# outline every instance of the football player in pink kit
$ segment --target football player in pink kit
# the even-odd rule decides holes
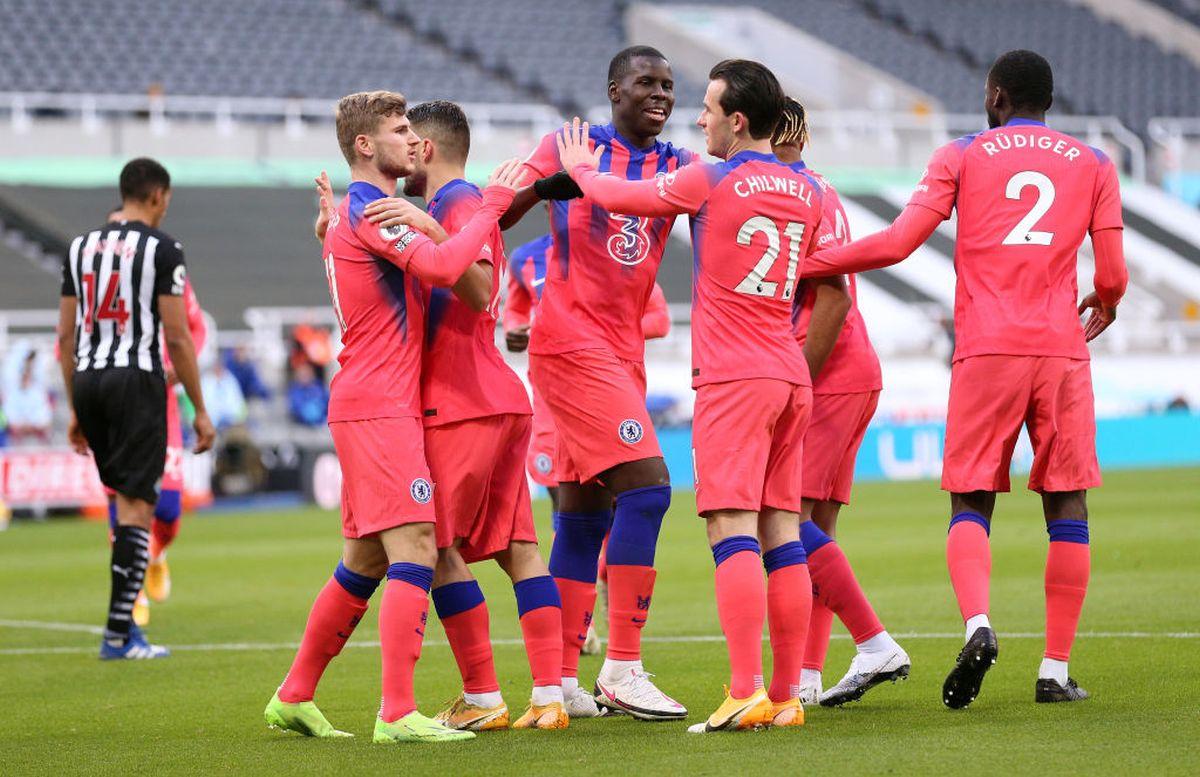
[[[670,504],[669,475],[645,406],[644,342],[641,321],[674,219],[630,216],[600,208],[588,197],[552,202],[550,218],[555,248],[530,338],[530,377],[551,410],[558,439],[553,469],[560,482],[550,569],[562,594],[564,650],[563,684],[571,716],[597,716],[597,704],[649,721],[685,718],[687,709],[658,689],[641,663],[641,631],[648,618],[655,579],[654,556],[662,520]],[[619,52],[610,63],[608,90],[613,123],[591,128],[592,138],[607,149],[600,163],[603,169],[636,181],[668,174],[692,160],[692,153],[657,140],[674,104],[671,66],[659,51],[648,47],[633,47]],[[595,701],[578,686],[578,659],[595,602],[598,557],[608,532],[609,639],[606,658],[594,687]],[[525,162],[525,170],[544,180],[562,171],[554,133],[549,133]],[[527,210],[537,198],[513,209]]]
[[[793,313],[796,335],[804,351],[813,381],[813,411],[804,440],[802,504],[802,534],[813,584],[813,605],[802,673],[800,701],[835,706],[861,698],[866,691],[882,682],[907,677],[912,662],[886,630],[863,593],[844,553],[833,538],[840,508],[849,502],[856,456],[882,388],[880,366],[856,303],[854,275],[845,280],[836,277],[802,281],[795,296]],[[799,169],[807,169],[800,157],[808,137],[804,106],[789,98],[771,143],[776,156]],[[821,676],[835,612],[855,639],[857,650],[849,671],[836,686],[822,695]],[[850,242],[846,215],[836,191],[825,178],[808,169],[824,193],[822,227],[815,241],[817,249]],[[840,326],[821,326],[839,321],[838,309],[845,315]]]
[[[558,729],[568,725],[561,689],[562,645],[561,607],[557,588],[538,549],[524,462],[530,435],[530,406],[524,385],[503,359],[495,344],[496,320],[506,265],[502,235],[496,226],[483,247],[478,261],[450,288],[426,287],[427,320],[422,377],[426,456],[433,479],[439,555],[431,595],[463,677],[464,692],[435,719],[453,728],[479,731],[509,727],[509,712],[501,695],[491,649],[488,608],[468,564],[493,557],[512,579],[534,684],[530,706],[512,727]],[[480,190],[464,179],[471,131],[461,107],[449,101],[432,101],[413,107],[408,114],[414,130],[422,139],[415,167],[405,181],[404,194],[424,197],[433,220],[426,231],[437,239],[461,230],[480,207]],[[370,219],[387,226],[386,213],[376,213]],[[398,201],[403,210],[412,206],[406,201]]]
[[[943,686],[943,703],[957,709],[972,703],[999,650],[989,619],[990,524],[997,491],[1008,491],[1011,454],[1022,424],[1027,428],[1035,452],[1028,488],[1041,494],[1050,542],[1045,571],[1046,647],[1034,691],[1037,702],[1077,701],[1088,697],[1068,675],[1068,660],[1090,575],[1086,491],[1101,483],[1096,455],[1094,408],[1087,343],[1113,322],[1128,279],[1122,251],[1122,214],[1116,169],[1107,155],[1045,125],[1044,117],[1053,100],[1051,65],[1036,53],[1017,49],[999,57],[988,72],[985,107],[991,129],[955,140],[937,150],[907,207],[887,231],[814,255],[812,272],[823,275],[888,266],[910,255],[957,207],[955,348],[948,409],[942,487],[951,493],[951,518],[947,546],[948,570],[966,627],[966,643]],[[1096,259],[1095,290],[1077,305],[1076,254],[1085,234],[1090,234]],[[1084,326],[1078,315],[1093,311]]]
[[[692,337],[693,385],[697,392],[693,426],[698,512],[705,518],[714,561],[718,613],[727,642],[732,672],[727,697],[706,721],[688,730],[697,733],[750,728],[766,725],[799,726],[805,721],[798,691],[811,604],[811,584],[800,534],[802,440],[812,404],[811,382],[801,346],[793,335],[792,308],[801,261],[809,251],[822,219],[822,190],[808,173],[783,163],[772,154],[770,140],[782,113],[784,97],[776,77],[760,63],[728,59],[712,68],[699,124],[706,136],[708,152],[725,160],[723,164],[696,163],[651,181],[627,181],[596,169],[607,150],[575,122],[559,139],[562,163],[588,197],[607,209],[659,218],[690,214],[694,253]],[[774,672],[769,688],[763,688],[762,634],[768,620]],[[573,271],[586,272],[595,265],[579,263]]]
[[[502,319],[507,349],[515,354],[527,350],[531,325],[545,283],[546,271],[553,256],[553,235],[547,234],[520,246],[511,253],[507,296]],[[526,464],[530,477],[548,490],[553,508],[557,508],[557,481],[553,471],[553,459],[556,446],[556,436],[549,410],[535,388],[533,392],[533,430]],[[665,295],[660,285],[655,282],[642,319],[642,332],[646,340],[666,337],[670,330],[670,314]]]
[[[345,540],[342,561],[314,603],[298,653],[287,676],[263,713],[270,726],[322,737],[342,736],[311,702],[320,676],[360,621],[381,578],[387,576],[379,615],[382,662],[382,701],[375,724],[374,741],[381,743],[417,741],[440,742],[474,738],[473,732],[450,729],[416,711],[412,674],[420,652],[437,550],[434,527],[433,488],[425,458],[420,381],[426,312],[421,286],[454,284],[477,259],[499,216],[508,208],[522,174],[515,160],[500,165],[483,194],[481,207],[459,233],[440,245],[406,224],[382,228],[365,218],[370,203],[394,194],[397,179],[411,173],[419,144],[406,115],[406,101],[401,94],[380,91],[349,95],[338,102],[336,122],[339,145],[350,167],[352,184],[328,226],[322,249],[333,308],[342,332],[341,368],[330,387],[329,426],[343,471],[342,520]]]

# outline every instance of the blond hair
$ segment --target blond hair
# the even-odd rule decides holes
[[[360,135],[373,133],[382,119],[394,116],[404,116],[407,109],[407,101],[402,93],[381,90],[350,94],[340,99],[335,112],[336,132],[339,146],[348,164],[352,165],[356,162],[355,139]]]
[[[809,138],[805,110],[802,104],[793,98],[788,97],[785,101],[784,110],[773,134],[771,141],[773,146],[786,145],[797,145],[802,147],[807,145]]]

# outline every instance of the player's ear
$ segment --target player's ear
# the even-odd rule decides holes
[[[611,103],[620,103],[620,88],[618,83],[614,80],[610,80],[608,87],[608,97]]]
[[[354,146],[358,156],[368,159],[373,158],[373,144],[369,136],[364,134],[360,134],[355,137]]]

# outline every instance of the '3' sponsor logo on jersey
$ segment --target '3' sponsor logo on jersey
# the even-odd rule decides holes
[[[607,243],[607,249],[611,257],[619,263],[628,266],[636,266],[645,261],[650,252],[650,241],[646,231],[649,224],[649,219],[634,216],[612,213],[609,217],[619,224],[619,231],[609,236]]]

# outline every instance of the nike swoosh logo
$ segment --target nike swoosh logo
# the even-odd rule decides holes
[[[586,634],[579,634],[581,635],[577,635],[577,639],[581,642],[585,642],[587,638]]]
[[[633,621],[631,622],[638,624],[642,624],[646,623],[646,619],[644,618],[640,618],[634,617],[630,619]]]

